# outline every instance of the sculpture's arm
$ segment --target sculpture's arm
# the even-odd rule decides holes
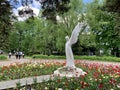
[[[71,45],[77,42],[78,37],[80,32],[81,31],[84,24],[82,23],[78,23],[73,30],[73,31],[69,40],[69,42]]]

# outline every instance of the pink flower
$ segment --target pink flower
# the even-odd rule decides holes
[[[116,82],[117,81],[113,78],[111,78],[109,82],[111,84],[115,84]]]

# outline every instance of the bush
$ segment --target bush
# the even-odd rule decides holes
[[[116,57],[108,56],[75,56],[75,59],[79,59],[92,60],[96,60],[99,61],[97,60],[102,61],[109,61],[120,62],[120,58]]]
[[[4,55],[0,55],[0,60],[7,60],[7,56]]]
[[[49,55],[45,55],[39,54],[41,55],[37,54],[39,55],[33,55],[32,58],[35,59],[65,59],[65,56],[57,56],[53,55],[47,56]]]
[[[116,57],[108,56],[81,56],[75,55],[74,58],[76,59],[89,60],[103,61],[107,61],[120,62],[120,58]],[[65,58],[67,57],[63,56],[49,55],[51,56],[38,54],[37,55],[33,55],[32,58],[37,59],[67,59]]]

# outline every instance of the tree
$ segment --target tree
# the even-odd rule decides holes
[[[68,11],[69,10],[69,6],[68,5],[70,1],[71,0],[41,0],[42,10],[43,8],[42,15],[42,16],[49,20],[51,20],[55,22],[56,22],[56,16],[64,13]]]
[[[17,40],[21,42],[21,49],[27,53],[28,54],[32,52],[32,54],[35,53],[48,54],[48,55],[52,54],[56,54],[63,55],[65,54],[65,45],[66,39],[65,41],[65,36],[68,35],[70,36],[74,28],[77,23],[82,21],[85,20],[84,10],[84,6],[82,0],[76,0],[74,3],[74,0],[71,0],[70,4],[69,2],[69,6],[72,7],[66,13],[58,12],[56,10],[57,19],[56,19],[57,24],[52,23],[52,21],[50,20],[46,20],[43,18],[39,18],[29,19],[23,22],[17,23],[15,23],[16,28],[16,33],[20,31],[22,33],[21,38],[23,39],[19,40]],[[75,54],[83,54],[80,52],[84,49],[90,49],[91,47],[89,46],[95,47],[95,45],[93,45],[94,41],[94,37],[92,33],[90,34],[92,35],[83,34],[85,35],[80,35],[79,38],[78,43],[77,43],[73,46],[73,50]],[[86,47],[81,47],[84,46]],[[93,42],[90,42],[91,41]],[[87,53],[87,50],[86,51]]]
[[[120,41],[119,43],[120,35],[119,30],[115,30],[116,22],[116,16],[115,14],[104,11],[103,12],[103,8],[102,8],[104,4],[100,4],[97,0],[94,1],[96,2],[94,2],[89,5],[88,6],[88,11],[87,15],[90,26],[91,26],[93,31],[96,35],[96,39],[97,43],[99,46],[99,48],[104,49],[105,49],[105,51],[111,50],[112,52],[111,54],[115,56],[117,56],[116,53],[120,51],[119,50],[120,44],[119,46]]]
[[[5,49],[6,48],[7,50],[8,45],[8,41],[9,43],[8,38],[9,34],[12,28],[12,19],[11,21],[12,16],[11,7],[8,1],[6,0],[0,0],[0,49]]]
[[[107,11],[117,13],[119,14],[120,12],[120,0],[106,0],[106,2],[104,6],[103,5],[103,9],[105,9]]]
[[[64,13],[68,11],[69,9],[69,4],[70,0],[35,0],[37,3],[40,3],[42,10],[42,17],[44,17],[48,20],[52,20],[55,24],[56,22],[56,16]],[[21,10],[19,10],[19,15],[21,16],[25,16],[26,15],[30,17],[30,18],[33,17],[34,17],[34,15],[33,11],[30,6],[31,3],[32,5],[34,0],[13,0],[9,0],[10,4],[14,7],[12,8],[17,8],[17,6],[18,4],[23,6],[24,8]]]
[[[118,57],[120,57],[120,40],[119,42],[120,38],[120,22],[119,24],[120,20],[120,0],[113,0],[115,1],[111,0],[106,0],[106,2],[104,6],[103,7],[103,11],[107,11],[112,15],[114,15],[114,23],[115,23],[113,27],[114,33],[114,37],[116,40],[115,39],[113,45],[114,47],[112,49],[112,54],[113,54]]]
[[[21,17],[33,18],[35,15],[33,12],[32,7],[31,9],[30,4],[34,3],[33,2],[33,0],[8,0],[10,5],[12,6],[12,9],[16,9],[21,6],[23,6],[23,9],[19,10],[18,11],[18,15]]]
[[[60,23],[64,25],[60,25],[60,27],[64,27],[63,29],[61,28],[61,31],[63,32],[60,32],[65,34],[61,34],[63,35],[58,38],[61,38],[63,41],[64,39],[64,44],[60,44],[60,45],[64,45],[65,43],[65,37],[66,35],[70,36],[75,26],[78,22],[81,22],[86,20],[86,16],[84,12],[85,12],[85,8],[83,3],[82,0],[75,0],[77,1],[71,0],[70,5],[71,8],[70,9],[67,13],[64,13],[64,14],[60,16]],[[90,33],[91,31],[90,30],[86,31],[87,32],[83,31],[84,33],[84,35],[81,34],[83,33],[80,33],[78,41],[74,46],[73,44],[73,50],[74,54],[84,54],[82,51],[84,48],[85,52],[86,55],[88,55],[88,53],[86,53],[90,46],[92,47],[95,47],[95,45],[93,46],[93,43],[95,43],[94,38],[92,38],[92,33]],[[87,34],[89,31],[90,35]],[[89,42],[94,41],[91,43]],[[90,39],[85,39],[88,38]]]
[[[9,38],[10,42],[9,44],[9,48],[12,50],[13,50],[17,51],[15,50],[20,51],[18,50],[23,51],[27,54],[29,53],[29,50],[30,52],[32,48],[33,50],[34,44],[34,37],[33,36],[35,35],[34,26],[35,26],[34,19],[30,20],[32,19],[27,19],[29,20],[23,21],[24,22],[19,21],[13,24],[14,25],[14,29],[15,30],[11,31]]]
[[[13,50],[20,50],[25,52],[25,54],[40,54],[38,53],[44,54],[48,54],[48,55],[52,53],[52,52],[55,48],[55,46],[56,38],[55,40],[56,35],[56,31],[54,31],[55,27],[52,23],[49,22],[44,20],[45,19],[39,18],[35,17],[37,18],[31,19],[29,19],[25,21],[21,22],[20,21],[15,23],[14,24],[15,28],[14,29],[11,33],[9,39],[10,39],[9,48],[11,48]]]

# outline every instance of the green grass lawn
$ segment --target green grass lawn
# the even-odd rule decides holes
[[[0,55],[0,61],[3,60],[1,61],[6,60],[7,60],[7,56],[3,55]]]
[[[120,58],[116,57],[108,56],[81,56],[75,55],[74,58],[76,59],[89,60],[103,61],[117,62],[120,62]],[[66,57],[65,56],[61,56],[51,55],[50,56],[46,55],[33,55],[32,58],[35,59],[65,59]]]

